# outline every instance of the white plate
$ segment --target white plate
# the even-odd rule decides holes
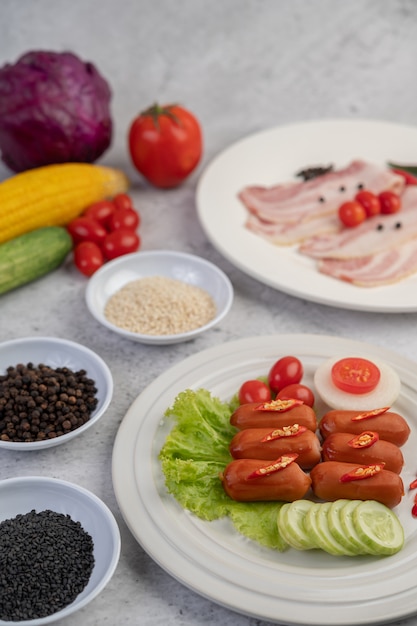
[[[295,173],[306,166],[334,164],[336,168],[346,165],[356,157],[384,165],[388,162],[417,163],[417,128],[385,122],[358,120],[331,120],[315,122],[306,122],[272,129],[252,135],[232,145],[213,160],[199,179],[196,196],[198,215],[202,226],[211,243],[234,265],[252,277],[270,286],[295,296],[319,303],[348,309],[381,312],[408,312],[417,310],[417,274],[394,285],[375,288],[361,288],[319,273],[316,269],[314,260],[299,254],[293,246],[275,246],[245,228],[247,213],[236,194],[246,185],[255,184],[268,186],[288,180],[295,180]]]
[[[409,420],[413,432],[403,450],[407,465],[402,474],[405,486],[416,476],[417,468],[415,452],[417,448],[417,365],[391,352],[378,347],[335,337],[316,335],[277,335],[256,337],[223,344],[190,357],[161,375],[135,400],[123,420],[116,438],[113,454],[113,484],[121,511],[134,537],[160,566],[188,587],[219,604],[248,615],[278,623],[329,626],[388,622],[417,612],[417,521],[411,515],[413,493],[407,493],[397,510],[405,530],[406,544],[401,552],[389,558],[355,557],[334,557],[325,553],[288,551],[281,553],[264,548],[246,539],[234,530],[228,519],[205,522],[182,509],[166,491],[158,455],[171,426],[163,420],[164,413],[179,392],[188,389],[206,388],[223,400],[230,399],[244,379],[265,374],[280,355],[294,354],[301,358],[305,369],[304,381],[312,386],[314,371],[322,361],[334,355],[352,353],[384,360],[397,370],[402,382],[402,391],[395,408]],[[325,408],[318,406],[320,415]]]

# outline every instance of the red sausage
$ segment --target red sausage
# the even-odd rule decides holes
[[[316,415],[313,409],[305,404],[299,405],[287,411],[267,410],[259,410],[260,403],[248,403],[239,406],[234,412],[230,419],[231,424],[241,430],[248,428],[271,428],[269,429],[279,428],[296,423],[306,426],[310,430],[315,432],[317,428],[317,420]]]
[[[365,430],[370,430],[378,432],[380,439],[386,440],[391,442],[398,446],[402,446],[407,440],[410,433],[410,429],[406,421],[403,417],[396,413],[388,411],[379,415],[356,421],[351,419],[361,412],[355,411],[331,410],[323,416],[319,424],[320,433],[324,439],[333,433],[339,432],[359,434]]]
[[[245,429],[238,432],[231,441],[230,446],[230,451],[233,458],[238,459],[246,458],[272,460],[276,459],[284,454],[291,453],[296,453],[299,455],[295,462],[299,464],[302,469],[309,469],[318,463],[321,458],[321,447],[317,435],[308,429],[300,434],[293,436],[287,436],[272,440],[262,442],[263,438],[271,433],[271,428],[258,428],[254,429]]]
[[[384,469],[373,476],[358,480],[353,480],[349,482],[341,482],[340,478],[345,474],[357,468],[359,464],[327,461],[318,464],[310,472],[313,491],[318,498],[328,501],[333,501],[341,499],[376,500],[391,508],[399,504],[404,494],[403,482],[398,474]]]
[[[282,469],[273,473],[256,478],[249,479],[248,475],[267,464],[266,460],[254,459],[237,459],[228,464],[221,477],[224,489],[228,496],[235,500],[244,502],[257,501],[282,501],[291,502],[303,498],[311,486],[311,478],[305,474],[298,464],[294,462]]]
[[[349,445],[349,443],[355,435],[348,433],[333,433],[326,438],[322,447],[322,455],[323,461],[334,461],[354,463],[360,465],[368,465],[381,463],[385,463],[384,469],[400,474],[404,463],[404,459],[401,451],[398,446],[388,441],[380,439],[368,447],[355,448]]]

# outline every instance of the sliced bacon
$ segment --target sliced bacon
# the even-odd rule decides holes
[[[273,224],[293,223],[335,213],[342,202],[353,199],[359,188],[363,187],[375,193],[390,189],[396,193],[401,193],[405,184],[404,178],[385,167],[360,160],[354,160],[345,168],[333,171],[308,181],[290,182],[270,187],[249,186],[240,191],[238,196],[249,212],[264,223]]]
[[[402,206],[401,211],[395,214],[375,216],[366,220],[356,227],[343,229],[339,233],[313,237],[301,244],[299,251],[303,254],[315,258],[349,259],[362,257],[380,253],[401,246],[412,239],[417,238],[417,187],[408,186],[402,195]]]
[[[318,264],[318,269],[322,273],[347,282],[363,287],[376,287],[394,283],[407,277],[417,271],[417,239],[413,239],[398,248],[391,249],[372,255],[345,260],[333,259],[319,259]]]
[[[313,235],[319,235],[339,232],[341,228],[340,221],[336,214],[320,216],[314,219],[292,223],[286,223],[280,224],[262,221],[257,217],[253,215],[249,216],[246,222],[246,228],[256,234],[270,241],[272,244],[284,246],[293,245],[308,239]]]

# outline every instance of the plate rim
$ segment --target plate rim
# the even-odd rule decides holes
[[[406,382],[417,390],[417,375],[409,372],[410,366],[417,367],[414,362],[388,349],[360,341],[330,335],[312,334],[287,334],[283,335],[264,335],[239,339],[206,349],[185,359],[167,370],[151,383],[132,403],[121,423],[114,444],[112,458],[112,475],[114,492],[122,515],[130,531],[136,540],[151,557],[157,563],[174,578],[198,594],[230,610],[249,616],[277,623],[309,626],[364,624],[379,624],[395,619],[407,617],[417,612],[417,600],[414,588],[402,590],[400,605],[394,608],[391,596],[389,612],[384,605],[382,614],[375,616],[375,602],[363,600],[355,605],[355,610],[362,616],[362,608],[372,606],[372,616],[361,619],[346,619],[345,613],[336,605],[324,607],[330,615],[326,618],[323,614],[323,607],[314,602],[302,601],[295,607],[293,602],[286,608],[287,614],[283,616],[283,598],[276,598],[272,604],[266,593],[255,611],[256,601],[251,608],[249,601],[258,598],[259,594],[254,595],[243,585],[235,594],[244,596],[245,606],[239,605],[231,592],[226,600],[224,590],[234,585],[233,581],[216,579],[204,569],[202,563],[190,563],[190,555],[179,553],[178,542],[151,526],[155,512],[150,513],[146,506],[155,497],[162,502],[154,477],[152,485],[146,479],[140,488],[131,465],[137,451],[135,436],[143,426],[156,434],[162,416],[155,417],[143,410],[136,414],[140,405],[149,401],[156,394],[163,397],[166,382],[169,386],[170,392],[176,395],[179,389],[184,389],[183,372],[194,372],[197,366],[213,357],[221,359],[233,348],[252,350],[254,345],[265,343],[268,347],[275,341],[292,343],[302,341],[304,346],[308,346],[307,352],[314,350],[315,343],[332,345],[336,343],[339,350],[347,348],[364,350],[369,354],[376,353],[393,364],[403,368]],[[145,444],[146,463],[152,463],[154,441]],[[188,513],[183,511],[179,513],[182,522],[186,521]],[[188,570],[182,571],[178,564],[188,563]],[[348,605],[353,609],[353,601]],[[294,617],[289,618],[289,610]],[[134,493],[129,492],[133,486]],[[334,613],[337,609],[337,619]]]

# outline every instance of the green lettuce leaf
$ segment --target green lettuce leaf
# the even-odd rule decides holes
[[[182,507],[204,520],[211,521],[229,515],[238,532],[266,547],[283,551],[287,546],[279,535],[276,522],[278,510],[283,503],[243,503],[237,502],[228,497],[224,490],[219,476],[232,458],[229,451],[229,444],[236,430],[230,423],[230,416],[234,409],[234,403],[224,403],[204,389],[194,391],[189,389],[180,393],[165,413],[166,418],[176,420],[160,451],[159,456],[167,490],[179,503]]]

